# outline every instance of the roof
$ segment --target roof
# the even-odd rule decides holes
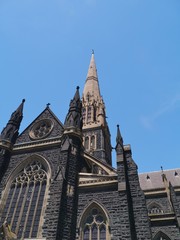
[[[165,187],[162,177],[162,174],[165,174],[168,182],[171,182],[172,186],[175,187],[180,187],[180,169],[173,169],[169,170],[163,170],[163,172],[161,171],[151,172],[139,174],[139,179],[142,190],[147,190],[160,189]]]

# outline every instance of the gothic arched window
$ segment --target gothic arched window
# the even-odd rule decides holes
[[[80,240],[110,240],[109,227],[108,220],[106,215],[104,212],[97,204],[93,203],[85,212],[83,215],[81,222],[80,231]]]
[[[89,123],[91,120],[91,107],[89,106],[87,110],[87,122]]]
[[[160,231],[155,235],[156,236],[152,239],[155,240],[171,240],[166,234]]]
[[[18,239],[31,238],[37,238],[40,225],[40,220],[42,212],[44,201],[46,189],[47,189],[48,177],[47,171],[41,162],[37,159],[38,160],[28,161],[30,162],[21,169],[14,177],[8,185],[6,190],[6,195],[3,200],[5,204],[1,208],[3,209],[1,215],[1,224],[6,221],[11,227],[12,232],[16,234]]]
[[[82,110],[82,114],[83,120],[84,122],[86,118],[86,109],[85,106]]]

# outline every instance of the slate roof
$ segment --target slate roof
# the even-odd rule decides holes
[[[157,172],[153,172],[143,173],[139,174],[139,179],[142,190],[150,190],[161,189],[165,187],[162,178],[162,171],[155,171]],[[166,175],[167,181],[170,181],[172,185],[172,186],[176,187],[180,187],[180,169],[172,169],[170,170],[163,170],[163,173]]]

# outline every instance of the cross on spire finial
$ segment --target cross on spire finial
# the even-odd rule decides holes
[[[48,109],[51,104],[49,103],[48,103],[46,105]]]

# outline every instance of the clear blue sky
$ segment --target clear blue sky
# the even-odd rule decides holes
[[[139,172],[144,172],[160,170],[160,165],[165,169],[180,167],[180,74],[180,0],[60,0],[0,0],[0,81],[1,85],[0,102],[0,130],[5,126],[11,114],[25,97],[26,100],[22,125],[20,130],[22,131],[45,109],[47,102],[51,103],[51,109],[63,123],[69,104],[78,84],[82,93],[91,55],[91,49],[94,49],[101,90],[106,106],[108,121],[112,137],[112,145],[115,146],[116,124],[120,125],[125,144],[131,144],[133,157],[139,168]],[[115,167],[115,155],[113,162]]]

